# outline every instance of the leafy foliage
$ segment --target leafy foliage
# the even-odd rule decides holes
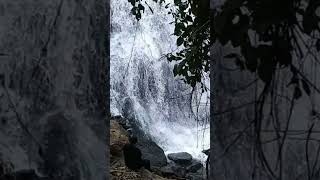
[[[240,58],[244,63],[237,63],[242,69],[244,64],[246,69],[252,72],[256,72],[261,80],[268,86],[273,78],[276,68],[281,67],[286,67],[290,68],[293,75],[293,79],[297,79],[292,83],[298,88],[296,91],[296,97],[300,97],[299,81],[302,81],[303,88],[309,96],[310,90],[308,83],[303,80],[298,78],[298,71],[295,67],[293,61],[294,55],[298,55],[302,56],[299,41],[301,38],[296,35],[302,33],[310,37],[314,33],[319,33],[319,17],[315,14],[320,5],[320,1],[310,0],[308,4],[305,0],[284,0],[280,1],[272,0],[228,0],[214,19],[213,24],[213,35],[218,41],[224,45],[230,42],[235,47],[240,47],[242,57],[237,56],[237,62]],[[320,43],[317,41],[316,49],[320,50]]]
[[[166,56],[169,61],[176,61],[177,63],[174,68],[173,73],[177,76],[181,76],[185,82],[193,87],[195,87],[197,83],[201,83],[201,87],[205,90],[207,89],[201,81],[203,73],[209,71],[209,37],[210,33],[209,28],[209,1],[205,0],[205,1],[188,0],[186,1],[178,0],[174,0],[174,8],[169,9],[169,3],[164,6],[168,9],[168,14],[172,15],[174,19],[175,28],[173,33],[177,38],[176,45],[183,47],[180,51],[167,54]],[[132,14],[135,15],[136,19],[139,20],[141,19],[141,12],[144,12],[144,7],[142,1],[138,0],[129,0],[133,6],[132,10]],[[145,3],[148,7],[153,14],[153,10],[145,0]],[[160,0],[159,3],[161,4],[165,3],[165,0]],[[157,0],[152,1],[158,2]]]
[[[234,58],[236,63],[241,69],[250,71],[258,74],[259,78],[268,86],[271,82],[277,68],[291,68],[293,78],[299,79],[297,82],[301,81],[303,90],[309,95],[310,91],[309,83],[298,77],[298,71],[293,63],[293,58],[303,56],[299,42],[301,37],[297,36],[301,33],[310,37],[315,34],[319,34],[319,13],[320,1],[314,0],[283,0],[279,1],[275,0],[227,0],[218,13],[213,17],[210,25],[209,20],[209,1],[183,0],[174,0],[174,5],[175,9],[171,9],[168,13],[173,15],[175,24],[174,35],[177,36],[177,46],[184,46],[183,50],[167,54],[167,60],[177,62],[174,69],[174,74],[182,76],[185,82],[193,86],[200,82],[202,74],[209,71],[209,45],[218,41],[224,45],[230,42],[232,46],[241,48],[241,55],[231,54],[225,58]],[[133,6],[132,13],[136,16],[137,20],[141,20],[141,12],[144,12],[144,6],[141,0],[129,0]],[[317,40],[315,48],[320,52],[320,40]],[[299,88],[301,83],[292,83]],[[159,0],[160,5],[166,2],[163,0]],[[152,8],[145,2],[149,9],[153,12]],[[209,24],[211,27],[211,36],[209,36],[210,31]]]

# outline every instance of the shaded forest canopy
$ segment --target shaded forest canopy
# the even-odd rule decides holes
[[[227,0],[223,6],[209,13],[210,2],[206,0],[199,1],[195,0],[174,0],[174,9],[169,9],[167,14],[171,14],[174,18],[175,29],[173,33],[177,38],[176,45],[185,47],[181,51],[167,54],[168,61],[178,61],[173,71],[175,75],[181,75],[186,83],[194,87],[197,83],[201,83],[202,74],[209,71],[209,47],[219,41],[223,45],[230,43],[234,47],[240,47],[241,54],[232,53],[225,58],[234,58],[236,63],[240,69],[247,70],[251,72],[257,73],[259,78],[268,86],[272,80],[274,73],[277,68],[290,68],[293,76],[290,84],[296,89],[295,96],[298,98],[301,94],[301,87],[298,85],[300,80],[303,90],[310,95],[310,88],[314,88],[320,92],[316,86],[306,79],[293,62],[294,58],[302,58],[306,56],[304,49],[316,48],[319,52],[320,48],[319,32],[320,8],[319,10],[320,1],[312,0],[308,2],[304,0],[284,0],[279,2],[275,0]],[[133,5],[131,12],[139,21],[147,7],[153,13],[153,8],[149,6],[148,1],[134,0],[127,0]],[[306,38],[311,38],[314,42],[311,47],[304,47]],[[152,0],[167,8],[170,3],[166,4],[165,0]],[[309,50],[307,53],[313,53]]]

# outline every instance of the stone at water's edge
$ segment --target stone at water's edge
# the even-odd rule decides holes
[[[178,166],[172,163],[171,163],[166,166],[161,168],[160,170],[162,175],[166,177],[179,177],[181,178],[185,177],[187,172],[185,168],[180,166]]]
[[[171,160],[168,164],[164,153],[162,149],[153,141],[135,124],[131,121],[130,125],[132,129],[134,136],[137,136],[138,140],[138,144],[137,146],[141,151],[143,155],[143,158],[150,160],[151,166],[155,173],[163,176],[169,178],[185,178],[193,180],[205,180],[204,172],[204,168],[201,162],[195,159],[193,159],[191,155],[185,152],[173,153],[168,155]],[[128,131],[122,127],[128,124],[123,122],[128,122],[127,119],[118,117],[112,117],[110,130],[111,138],[110,142],[111,150],[111,161],[120,163],[121,169],[126,168],[123,161],[122,150],[124,144],[128,143]],[[117,175],[117,168],[113,166],[112,171],[114,176],[123,176],[121,175]],[[141,178],[139,175],[138,179]]]
[[[151,167],[162,167],[167,165],[167,159],[164,152],[162,148],[157,145],[137,124],[136,125],[134,120],[129,121],[129,120],[120,116],[115,116],[110,119],[116,120],[113,122],[116,122],[117,126],[121,125],[121,129],[126,129],[126,132],[125,131],[126,136],[130,134],[131,134],[137,137],[138,141],[137,145],[136,146],[140,149],[142,154],[142,158],[150,160],[150,163]],[[126,128],[130,126],[130,129],[127,129]]]
[[[140,141],[137,146],[138,147],[141,149],[143,159],[147,159],[151,161],[150,162],[151,166],[161,167],[166,165],[167,164],[167,160],[163,150],[154,142],[150,140],[146,139],[142,139],[142,141],[140,137]]]
[[[142,154],[142,158],[150,160],[150,163],[152,167],[162,167],[167,165],[167,159],[164,152],[162,148],[155,143],[136,123],[136,121],[132,120],[130,120],[130,127],[132,134],[138,138],[138,140],[137,147],[141,150]]]
[[[203,168],[203,167],[202,163],[194,160],[191,165],[187,167],[187,171],[193,173],[197,172],[199,169]]]
[[[192,162],[192,157],[189,153],[185,152],[180,152],[178,153],[172,153],[168,154],[168,159],[169,159],[173,161],[178,164],[183,165],[190,165]]]
[[[123,127],[124,124],[119,123],[123,121],[123,120],[112,117],[111,119],[112,119],[110,123],[110,149],[111,157],[110,159],[112,163],[110,171],[110,173],[112,177],[111,179],[116,180],[124,179],[129,180],[139,180],[143,179],[162,180],[169,180],[169,179],[161,177],[159,172],[157,173],[151,172],[143,168],[142,168],[138,171],[133,171],[127,168],[124,161],[123,154],[123,146],[128,143],[129,143],[128,138],[128,132]],[[156,150],[152,150],[148,149],[147,153],[153,157],[157,156],[159,154],[151,154],[160,150],[157,147]],[[154,159],[150,159],[152,158],[148,159],[154,164],[160,163]],[[165,162],[161,162],[162,164],[166,163],[166,159],[165,158]],[[142,154],[146,155],[143,151]],[[153,148],[154,148],[158,146],[154,146]],[[148,142],[149,144],[152,142]]]
[[[162,167],[160,170],[162,174],[162,175],[166,176],[166,177],[175,175],[175,173],[170,165],[169,165]]]
[[[202,164],[194,160],[193,160],[191,165],[186,167],[173,162],[168,162],[170,163],[166,166],[161,168],[160,171],[163,176],[173,178],[184,178],[191,179],[191,180],[195,179],[200,180],[198,179],[204,180],[205,178],[205,174],[204,169]]]

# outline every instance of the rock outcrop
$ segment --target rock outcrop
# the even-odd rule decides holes
[[[146,136],[142,129],[137,128],[137,125],[120,116],[115,116],[117,117],[112,117],[110,131],[110,152],[112,152],[111,157],[111,172],[112,178],[116,180],[125,179],[140,180],[144,178],[149,179],[155,180],[170,179],[201,180],[205,180],[205,171],[204,167],[202,163],[195,159],[188,153],[184,152],[180,152],[168,154],[169,164],[163,151],[156,143]],[[125,166],[123,157],[123,153],[122,149],[124,145],[128,142],[129,134],[131,133],[138,138],[139,146],[137,146],[142,152],[143,157],[149,160],[153,166],[151,168],[153,172],[149,172],[149,171],[142,168],[140,171],[136,172],[130,170]],[[155,157],[160,157],[163,156],[165,160],[157,159]],[[154,145],[146,148],[146,147],[152,143]]]
[[[175,178],[178,179],[182,178],[183,179],[187,179],[194,180],[192,179],[201,180],[205,180],[205,177],[206,171],[202,163],[194,159],[195,160],[191,160],[186,164],[182,164],[171,161],[167,165],[163,167],[159,170],[161,174],[165,177]],[[179,153],[174,153],[177,154],[181,154]]]
[[[186,166],[186,165],[190,165],[192,161],[192,157],[189,153],[185,152],[181,152],[177,153],[172,153],[168,154],[168,159],[169,159],[173,161],[178,164]]]
[[[143,168],[142,168],[138,171],[133,171],[127,168],[124,162],[123,153],[122,149],[125,144],[128,143],[129,134],[128,133],[119,122],[122,122],[117,119],[118,118],[113,118],[110,123],[110,149],[111,155],[110,159],[111,167],[110,171],[111,177],[112,180],[140,180],[144,179],[159,180],[168,180],[168,178],[166,178],[162,177]],[[151,153],[153,152],[148,152]]]
[[[127,129],[127,132],[136,136],[138,139],[137,147],[141,150],[143,159],[144,158],[150,160],[151,166],[154,167],[161,167],[167,165],[167,159],[164,152],[162,148],[158,145],[140,128],[135,120],[131,119],[131,120],[121,117],[115,117],[114,119],[121,125],[123,129]]]

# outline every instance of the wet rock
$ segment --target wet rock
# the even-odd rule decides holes
[[[189,153],[185,152],[181,152],[177,153],[172,153],[168,154],[168,159],[169,159],[178,164],[183,165],[190,165],[192,162],[192,157]]]
[[[202,163],[197,161],[193,161],[191,165],[187,167],[187,171],[193,173],[197,172],[199,169],[203,168],[203,167]]]
[[[182,178],[186,176],[186,172],[187,172],[185,168],[180,166],[173,163],[171,163],[166,166],[161,168],[160,170],[162,175],[166,177],[178,177]]]
[[[174,172],[174,174],[178,177],[185,177],[187,172],[187,171],[184,167],[176,166],[172,166],[172,168]]]
[[[162,174],[162,175],[167,177],[172,176],[175,174],[172,168],[172,166],[168,165],[169,166],[165,166],[160,169],[160,171]]]
[[[133,119],[132,119],[129,121],[131,126],[131,133],[138,138],[137,147],[141,150],[142,154],[142,158],[150,160],[150,165],[153,167],[162,167],[167,165],[167,159],[164,152],[162,148],[155,143],[150,136],[143,131],[139,125],[138,122]]]
[[[157,174],[153,172],[151,172],[143,168],[137,171],[133,171],[126,167],[123,159],[122,158],[118,158],[114,163],[112,163],[110,171],[111,179],[114,180],[140,180],[144,179],[149,180],[169,180],[166,178],[162,177]]]
[[[142,153],[142,158],[150,160],[150,165],[152,166],[161,167],[167,165],[167,160],[165,155],[163,149],[159,147],[156,143],[149,138],[147,137],[142,136],[138,137],[138,142],[137,147],[140,148],[140,149]]]
[[[138,141],[136,146],[140,149],[142,154],[142,158],[150,160],[150,165],[153,167],[162,167],[167,165],[167,159],[162,148],[157,145],[147,134],[143,131],[135,120],[130,120],[130,121],[126,118],[119,116],[114,116],[111,122],[111,126],[110,131],[111,135],[110,150],[111,154],[114,153],[118,156],[120,155],[119,152],[122,152],[122,147],[123,149],[124,144],[128,143],[128,137],[132,135],[137,137]],[[124,135],[125,136],[121,136],[121,134]]]
[[[205,180],[205,177],[203,175],[199,174],[189,174],[185,177],[189,180]]]
[[[206,149],[208,150],[204,150],[201,152],[207,155],[211,154],[210,153],[210,149]]]

